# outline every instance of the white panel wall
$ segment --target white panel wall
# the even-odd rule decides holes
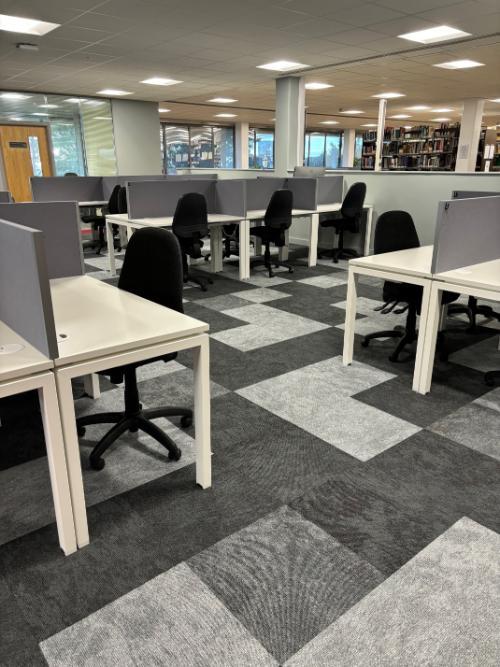
[[[118,175],[149,175],[162,174],[160,136],[160,126],[157,103],[140,101],[122,100],[112,100],[112,115]]]

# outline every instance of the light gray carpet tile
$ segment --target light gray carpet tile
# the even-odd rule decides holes
[[[281,663],[324,628],[341,615],[384,579],[381,574],[314,524],[306,520],[297,513],[285,506],[193,557],[188,563],[233,613],[264,646]]]
[[[150,408],[165,406],[175,406],[192,407],[194,402],[193,395],[193,372],[189,367],[174,373],[170,373],[156,377],[146,381],[138,383],[140,397],[142,402]],[[210,385],[211,397],[221,396],[229,391],[226,388],[212,381],[211,380]]]
[[[307,285],[327,289],[341,285],[347,284],[347,273],[341,272],[337,272],[335,273],[315,276],[298,280],[297,282]]]
[[[149,363],[143,366],[137,367],[136,373],[137,381],[139,382],[179,371],[185,370],[185,367],[181,364],[174,360],[170,361],[166,363],[160,360],[153,363]],[[123,385],[121,385],[121,386],[123,390]]]
[[[247,322],[249,324],[213,334],[212,338],[244,352],[312,333],[328,328],[328,324],[324,324],[262,304],[255,304],[225,311],[225,315]]]
[[[86,256],[85,260],[86,264],[88,264],[101,270],[102,271],[106,271],[109,278],[109,258],[108,254],[104,254],[98,255],[90,255]],[[117,257],[115,258],[116,268],[121,269],[123,265],[123,259]]]
[[[264,303],[276,300],[290,297],[290,295],[275,289],[264,287],[254,289],[244,290],[240,292],[235,292],[232,296],[239,297],[244,300],[256,303]]]
[[[420,428],[410,423],[352,399],[351,395],[390,379],[394,376],[357,362],[348,367],[343,367],[341,357],[335,357],[261,382],[238,390],[237,393],[267,410],[359,459],[365,461],[416,433]]]
[[[380,667],[418,666],[449,667],[453,665],[472,667],[493,667],[500,664],[500,634],[498,630],[498,620],[500,616],[500,535],[464,517],[444,533],[302,649],[286,663],[287,667],[333,666]]]
[[[364,297],[358,297],[357,302],[356,311],[358,316],[362,315],[365,316],[355,320],[355,333],[362,336],[379,331],[392,329],[396,326],[405,326],[406,318],[406,313],[398,315],[391,313],[385,315],[373,310],[384,302]],[[346,306],[346,301],[331,304],[333,307],[345,310]],[[345,323],[336,325],[337,329],[345,330]]]
[[[224,294],[215,296],[191,301],[194,303],[210,309],[218,311],[220,312],[248,305],[248,301],[235,294]],[[237,293],[240,295],[245,293],[245,291]]]
[[[432,431],[489,456],[500,460],[500,414],[497,409],[491,409],[476,402],[465,406],[434,423],[429,427]]]
[[[482,395],[474,401],[473,404],[481,405],[483,407],[489,408],[498,412],[500,412],[500,386]]]
[[[498,348],[499,340],[497,336],[493,336],[476,343],[465,347],[449,356],[449,361],[454,364],[459,364],[483,372],[500,369],[500,352]]]
[[[42,642],[41,648],[49,667],[85,666],[90,667],[106,667],[148,665],[170,665],[178,667],[216,665],[222,667],[233,667],[275,666],[276,662],[263,647],[245,628],[187,565],[180,564],[115,601],[79,622]]]

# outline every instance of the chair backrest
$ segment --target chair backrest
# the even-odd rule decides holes
[[[272,195],[266,210],[264,221],[266,226],[276,229],[288,229],[291,225],[292,220],[293,194],[290,190],[281,189],[275,191]]]
[[[63,176],[68,177],[78,177],[79,175],[77,173],[73,172],[67,172],[63,174],[65,175]]]
[[[120,185],[115,185],[108,201],[107,210],[109,214],[117,214],[120,212],[119,209],[118,202],[119,197]]]
[[[173,219],[172,230],[179,238],[190,238],[194,236],[200,237],[208,234],[208,222],[207,203],[204,195],[194,192],[185,194],[178,200]]]
[[[125,186],[119,186],[118,197],[118,213],[127,213],[128,211],[127,195],[127,191]]]
[[[136,231],[129,240],[126,250],[125,256],[118,283],[119,288],[179,312],[183,312],[183,272],[181,252],[178,240],[172,232],[159,228],[143,228]]]
[[[377,254],[418,247],[420,246],[418,235],[411,215],[405,211],[395,210],[386,212],[380,215],[377,221],[374,240],[374,252]]]
[[[361,217],[366,193],[366,184],[362,182],[357,182],[350,186],[350,187],[344,198],[341,209],[341,214],[343,218],[357,220]]]

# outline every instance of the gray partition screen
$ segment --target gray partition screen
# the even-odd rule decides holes
[[[432,273],[439,273],[500,258],[500,196],[447,200],[439,203],[432,264]]]
[[[229,179],[215,182],[215,203],[213,212],[216,213],[230,215],[238,215],[244,218],[246,214],[246,181],[242,179]]]
[[[318,205],[335,203],[343,201],[343,176],[324,176],[318,178],[317,203]]]
[[[273,177],[263,177],[259,178],[245,179],[246,183],[246,203],[247,211],[266,209],[268,205],[272,195],[276,190],[285,188],[285,179]]]
[[[313,210],[316,208],[317,198],[317,187],[318,179],[314,178],[303,178],[289,178],[287,181],[286,187],[292,191],[293,195],[293,208],[298,209],[304,209]]]
[[[216,181],[203,179],[189,180],[167,180],[157,181],[131,182],[127,184],[128,214],[130,219],[139,219],[153,217],[165,217],[174,215],[178,200],[185,194],[192,192],[196,192],[204,195],[207,201],[208,212],[213,212],[215,201],[215,187]]]
[[[453,199],[462,199],[483,197],[494,196],[499,196],[500,192],[471,191],[453,191],[452,195]]]
[[[0,219],[0,319],[18,334],[46,356],[53,358],[58,357],[58,351],[49,283],[45,258],[43,232],[6,221]]]
[[[82,247],[80,236],[80,224],[78,212],[78,208],[74,202],[38,202],[36,203],[24,203],[0,204],[0,218],[11,221],[23,226],[44,232],[46,260],[49,279],[85,274],[84,269]]]
[[[158,175],[141,175],[119,176],[108,176],[102,177],[102,183],[103,199],[108,200],[110,197],[113,190],[116,185],[125,186],[128,182],[139,181],[148,181],[165,180],[167,176],[160,174]]]
[[[8,191],[0,191],[0,203],[8,203],[12,202],[12,200],[11,193]]]
[[[323,167],[296,166],[294,169],[294,177],[314,177],[323,176],[325,173],[325,168]]]
[[[83,177],[31,177],[31,188],[34,202],[44,201],[75,201],[79,202],[94,201],[102,201],[106,199],[103,193],[102,177],[87,176]]]

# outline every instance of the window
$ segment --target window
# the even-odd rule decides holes
[[[274,131],[270,129],[266,129],[250,128],[249,133],[249,145],[248,149],[249,157],[249,168],[262,169],[274,169]]]
[[[363,145],[363,134],[356,134],[355,141],[354,168],[360,168],[362,159]]]
[[[305,135],[304,166],[321,167],[325,167],[328,169],[335,169],[339,168],[341,160],[342,142],[342,138],[340,133],[330,133],[309,131]]]
[[[234,164],[234,127],[200,126],[174,126],[162,124],[163,134],[164,169],[166,173],[185,168],[232,168]]]
[[[50,120],[50,127],[54,161],[55,167],[55,175],[61,176],[68,172],[72,172],[82,176],[85,175],[85,167],[84,163],[81,137],[80,124],[78,124],[58,119]]]

